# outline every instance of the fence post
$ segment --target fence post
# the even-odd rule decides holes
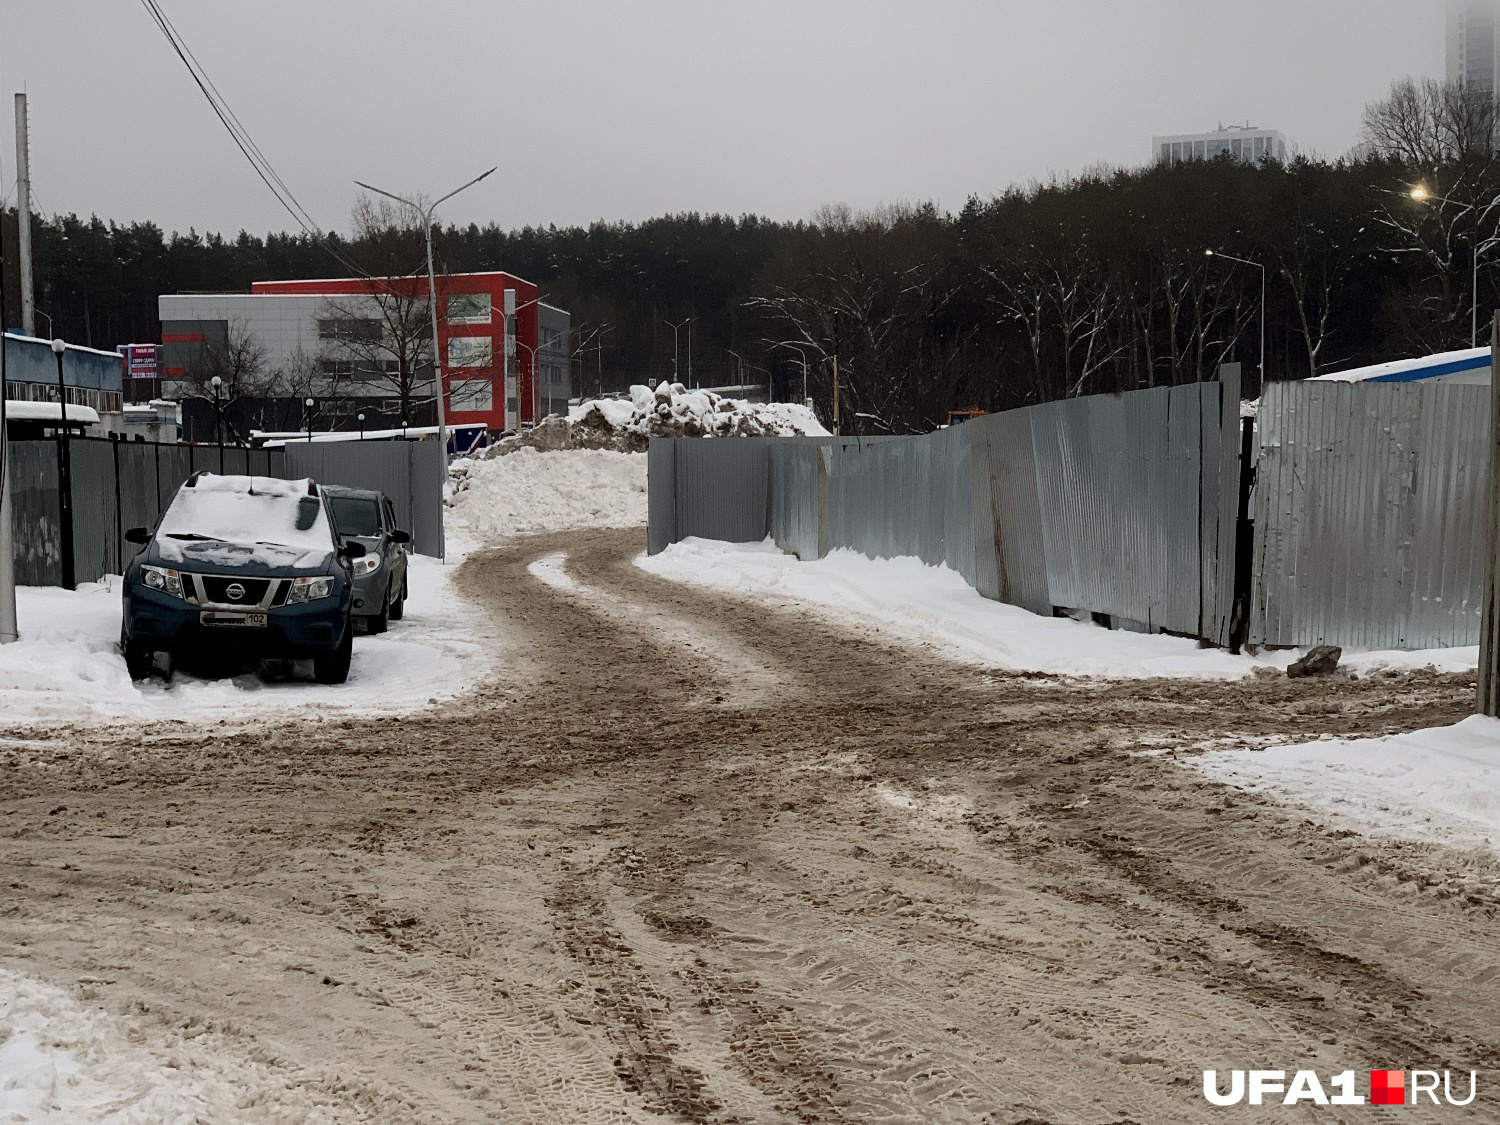
[[[116,573],[124,574],[123,556],[122,497],[120,474],[120,446],[119,435],[111,433],[111,439],[114,473],[114,502],[116,561]]]
[[[1500,493],[1500,388],[1496,387],[1496,356],[1500,349],[1500,313],[1497,313],[1492,329],[1491,379],[1491,428],[1489,444],[1489,469],[1485,550],[1485,580],[1480,634],[1480,655],[1477,682],[1477,712],[1492,717],[1500,717],[1500,663],[1497,659],[1496,644],[1500,641],[1500,622],[1496,619],[1500,608],[1497,585],[1500,580]]]

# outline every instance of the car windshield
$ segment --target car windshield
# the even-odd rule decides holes
[[[347,537],[377,537],[381,534],[378,507],[374,500],[352,497],[332,496],[330,498],[336,527],[341,535]]]

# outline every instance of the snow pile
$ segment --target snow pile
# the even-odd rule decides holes
[[[579,528],[624,528],[644,525],[647,518],[646,455],[599,449],[579,449],[545,453],[523,447],[510,455],[455,463],[453,470],[451,511],[464,520],[477,540],[494,545],[515,534]]]
[[[133,683],[117,648],[121,627],[121,598],[118,577],[71,592],[53,587],[19,587],[17,593],[21,641],[0,647],[0,714],[11,720],[85,721],[102,718],[254,718],[268,711],[291,707],[306,715],[338,709],[368,714],[398,714],[462,692],[486,674],[490,661],[473,629],[473,613],[449,585],[457,559],[450,553],[448,567],[422,556],[410,555],[409,596],[405,619],[380,636],[356,636],[350,679],[344,685],[321,685],[301,679],[270,683],[253,674],[208,682],[178,673],[169,685],[157,679]]]
[[[1441,842],[1462,848],[1500,845],[1500,721],[1476,716],[1452,726],[1381,738],[1350,740],[1329,739],[1313,743],[1256,750],[1218,751],[1183,760],[1211,777],[1248,790],[1271,794],[1348,820],[1371,834]]]
[[[545,452],[576,449],[604,449],[622,452],[645,452],[652,437],[828,436],[812,411],[801,405],[778,403],[761,404],[723,397],[710,391],[690,391],[679,383],[658,385],[654,390],[645,386],[632,386],[629,399],[599,399],[573,407],[567,417],[549,416],[537,428],[495,442],[478,456],[504,456],[525,447]]]
[[[641,568],[666,577],[747,593],[776,604],[805,603],[828,610],[837,622],[866,624],[895,639],[921,644],[966,662],[1003,669],[1071,675],[1122,677],[1184,676],[1229,680],[1248,675],[1256,662],[1179,638],[1112,631],[1062,618],[1043,618],[1016,607],[983,598],[952,568],[929,566],[914,558],[875,560],[849,550],[832,551],[825,559],[805,563],[781,551],[772,543],[732,544],[689,538],[654,556],[637,559]]]
[[[219,1038],[211,1033],[191,1041],[177,1040],[165,1052],[146,1045],[144,1032],[137,1025],[81,1003],[59,988],[0,969],[0,1122],[132,1123],[225,1120],[226,1110],[254,1108],[255,1119],[330,1122],[346,1116],[330,1106],[316,1104],[327,1099],[301,1092],[257,1063],[213,1051]]]

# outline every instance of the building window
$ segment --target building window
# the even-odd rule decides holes
[[[447,320],[449,324],[466,325],[489,324],[491,320],[491,299],[488,293],[466,293],[447,296]]]
[[[379,341],[383,335],[381,321],[377,319],[361,318],[318,319],[318,335],[320,340],[335,341]]]
[[[448,368],[470,368],[491,366],[493,362],[493,340],[489,337],[478,336],[474,337],[451,337],[448,342]]]
[[[493,408],[493,380],[480,378],[453,379],[449,384],[451,406],[454,411],[481,412],[490,412]]]
[[[338,376],[351,376],[354,372],[354,364],[351,360],[321,359],[320,368],[325,375]]]

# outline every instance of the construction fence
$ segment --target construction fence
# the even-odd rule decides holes
[[[445,459],[437,442],[318,443],[271,450],[74,437],[68,443],[72,530],[71,575],[65,563],[59,444],[54,438],[8,441],[16,583],[23,585],[61,585],[97,581],[106,575],[121,573],[137,549],[123,537],[133,527],[153,528],[178,488],[196,471],[290,479],[311,477],[321,483],[380,489],[390,497],[401,525],[412,529],[414,551],[438,556],[443,550],[443,482]]]
[[[1268,385],[1255,423],[1240,421],[1239,367],[1230,364],[1211,383],[1068,400],[976,419],[936,433],[907,438],[653,439],[649,453],[650,551],[689,536],[748,542],[767,538],[805,560],[845,547],[873,557],[911,556],[952,567],[983,595],[1043,614],[1083,611],[1114,627],[1178,633],[1225,646],[1245,642],[1279,646],[1320,644],[1406,649],[1478,644],[1488,463],[1489,388],[1453,385],[1294,383]]]

